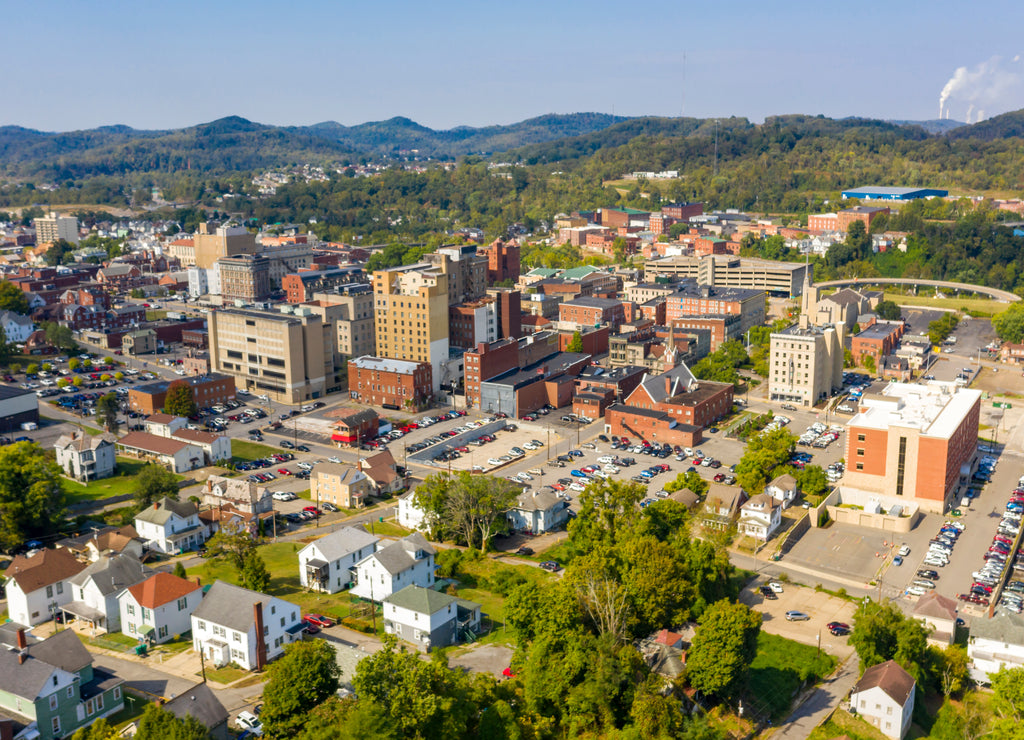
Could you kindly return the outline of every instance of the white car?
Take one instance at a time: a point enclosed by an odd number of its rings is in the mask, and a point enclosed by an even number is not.
[[[525,472],[521,472],[515,477],[521,481],[532,481],[533,477]]]
[[[532,451],[538,449],[536,445],[533,445],[531,442],[527,442],[522,445],[524,449]]]
[[[289,501],[294,500],[298,497],[296,495],[290,492],[282,491],[279,491],[272,493],[272,499],[279,501]]]
[[[569,488],[574,491],[581,492],[585,490],[585,484],[579,482],[575,482],[570,484]]]
[[[911,549],[908,545],[904,544],[898,549],[898,556],[905,557],[909,555],[911,551]]]
[[[328,458],[329,463],[339,464],[342,462],[340,458],[336,456],[332,456]]]
[[[313,465],[307,462],[298,462],[298,467],[304,470],[310,471],[313,469]]]
[[[771,590],[775,593],[783,593],[784,589],[782,584],[778,582],[772,581],[768,585]]]
[[[235,721],[236,727],[242,730],[247,731],[256,736],[262,736],[263,732],[262,724],[256,715],[248,711],[243,711],[237,717]]]
[[[620,472],[620,468],[612,464],[608,464],[603,467],[603,471],[610,474],[616,474]]]
[[[498,466],[503,464],[504,463],[500,459],[494,458],[493,457],[488,459],[488,464],[492,466]]]
[[[615,460],[614,456],[606,455],[598,458],[597,462],[603,464],[613,464]]]

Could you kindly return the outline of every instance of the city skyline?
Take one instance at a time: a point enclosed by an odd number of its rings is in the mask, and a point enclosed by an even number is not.
[[[1006,1],[987,3],[987,13],[964,14],[962,5],[909,3],[888,8],[883,20],[859,7],[826,8],[800,2],[782,9],[744,1],[729,7],[688,7],[659,0],[634,13],[607,2],[521,3],[515,10],[453,2],[423,6],[402,1],[357,8],[316,0],[294,3],[288,16],[267,0],[209,6],[192,1],[176,3],[173,9],[131,6],[112,16],[63,0],[44,6],[25,4],[11,10],[8,58],[18,60],[19,73],[0,74],[0,94],[8,103],[0,123],[54,132],[121,124],[143,129],[175,129],[234,115],[271,125],[305,125],[332,120],[351,125],[403,116],[434,129],[509,124],[548,113],[599,112],[630,116],[745,117],[758,122],[767,116],[794,113],[918,120],[946,117],[972,121],[1024,107],[1024,65],[1012,25],[992,21],[1016,10]]]

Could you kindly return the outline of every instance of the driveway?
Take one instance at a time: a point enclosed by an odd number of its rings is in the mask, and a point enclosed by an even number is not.
[[[788,717],[780,728],[771,736],[773,740],[805,740],[818,725],[839,705],[852,689],[859,676],[859,659],[855,654],[844,661],[835,674],[830,678],[825,680],[808,699],[804,702]]]

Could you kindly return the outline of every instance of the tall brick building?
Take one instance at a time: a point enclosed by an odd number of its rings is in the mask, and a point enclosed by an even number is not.
[[[348,361],[348,380],[350,397],[363,403],[394,409],[410,410],[422,408],[432,397],[432,373],[430,364],[367,356]]]
[[[489,285],[508,280],[517,281],[520,275],[521,269],[520,261],[521,249],[519,245],[511,242],[504,242],[499,239],[484,248],[478,249],[478,254],[487,257],[487,280]]]

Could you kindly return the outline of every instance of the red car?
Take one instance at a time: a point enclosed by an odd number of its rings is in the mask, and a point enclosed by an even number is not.
[[[303,508],[303,511],[312,514],[318,518],[322,513],[317,507],[313,506],[307,506]]]
[[[715,475],[713,479],[714,481],[715,482],[720,483],[724,481],[725,479],[725,475],[721,473]]]
[[[290,476],[294,474],[291,471],[286,468],[280,468],[276,470],[278,474],[283,475]]]
[[[335,622],[325,615],[317,614],[309,614],[302,617],[302,621],[307,624],[322,628],[328,628],[334,626]]]
[[[555,482],[557,483],[550,484],[551,488],[558,491],[563,491],[565,490],[565,486],[560,483]]]

